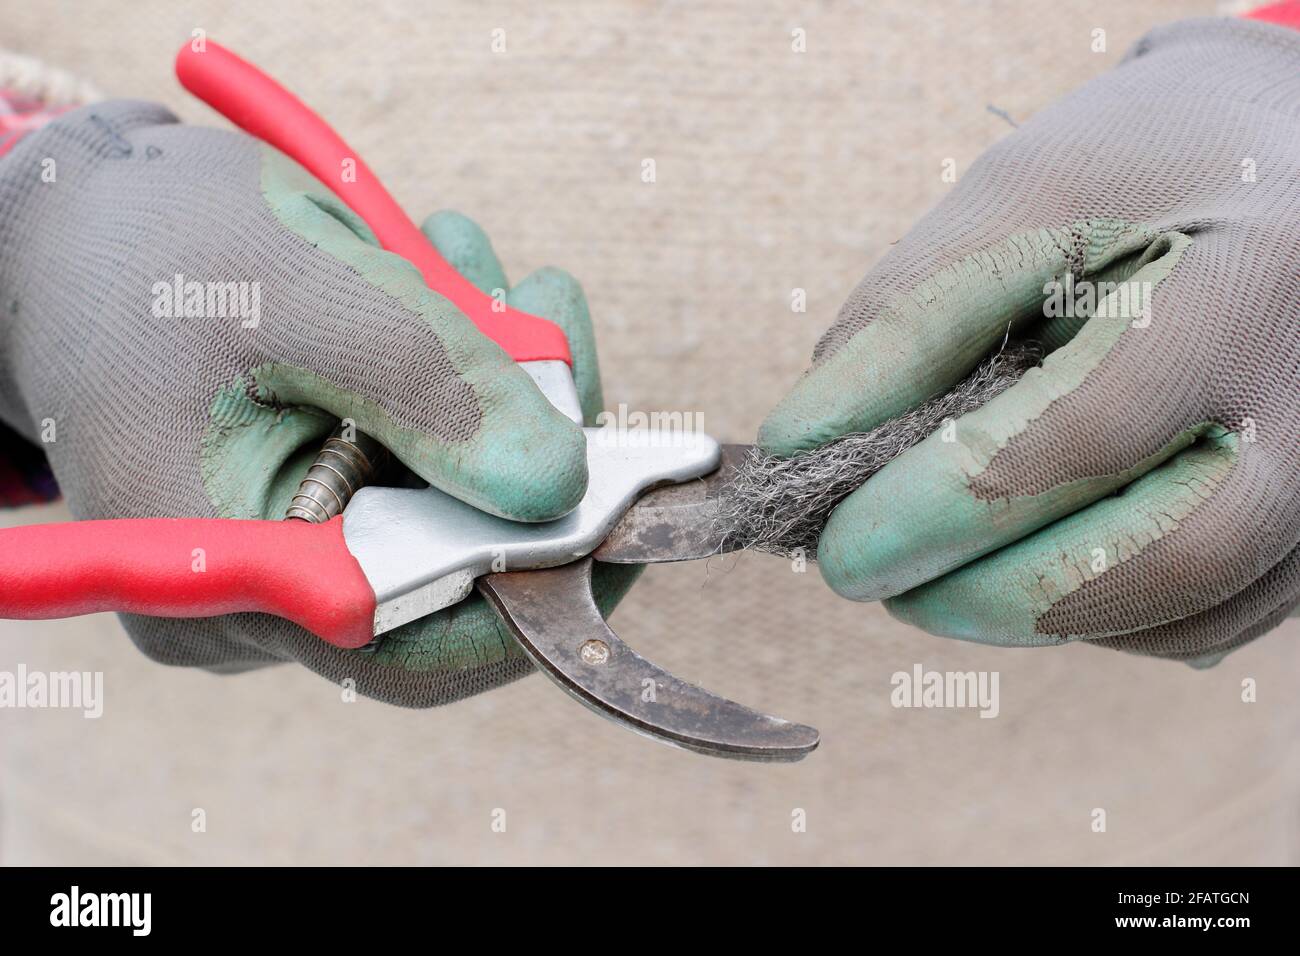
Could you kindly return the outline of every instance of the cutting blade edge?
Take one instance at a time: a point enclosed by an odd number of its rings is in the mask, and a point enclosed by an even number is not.
[[[585,559],[559,568],[492,574],[479,579],[478,587],[536,665],[568,694],[597,713],[639,733],[678,747],[711,756],[753,761],[790,762],[804,758],[819,745],[817,729],[761,713],[682,680],[639,655],[608,627],[591,594],[591,559]]]

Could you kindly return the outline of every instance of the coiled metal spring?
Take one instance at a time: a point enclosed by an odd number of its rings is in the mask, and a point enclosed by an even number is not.
[[[340,424],[327,439],[301,483],[286,512],[285,519],[322,523],[341,513],[354,493],[377,477],[389,463],[389,453],[385,447],[350,424]]]

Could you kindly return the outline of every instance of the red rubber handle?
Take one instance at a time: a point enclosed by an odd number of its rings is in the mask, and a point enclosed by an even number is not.
[[[312,110],[261,70],[214,42],[206,39],[200,52],[189,42],[177,54],[175,69],[181,85],[239,127],[296,160],[331,189],[370,226],[383,248],[404,257],[418,268],[429,287],[451,301],[484,333],[518,361],[559,360],[572,364],[565,332],[548,320],[504,306],[463,278],[441,255],[414,224],[357,154]]]
[[[244,611],[261,611],[291,620],[336,646],[355,649],[372,640],[376,598],[362,570],[344,543],[341,517],[324,523],[159,518],[86,521],[18,527],[0,531],[0,617],[27,620],[60,618],[109,610],[163,617],[204,617]]]

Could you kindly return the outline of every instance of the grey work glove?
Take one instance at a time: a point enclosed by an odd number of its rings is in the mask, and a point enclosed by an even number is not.
[[[283,155],[242,134],[184,126],[159,105],[119,101],[84,107],[27,136],[0,163],[0,419],[16,433],[45,450],[72,512],[79,518],[178,516],[278,519],[324,438],[344,416],[381,441],[417,476],[479,507],[520,520],[547,520],[573,508],[586,487],[585,441],[580,430],[552,407],[518,366],[446,300],[427,289],[414,267],[377,247],[370,230],[323,185]],[[339,650],[281,619],[252,613],[186,621],[123,616],[129,635],[147,655],[167,663],[233,670],[293,659],[338,682],[351,677],[361,693],[409,706],[440,703],[499,684],[532,669],[484,601],[477,597],[390,634],[376,655]],[[591,326],[582,289],[564,272],[542,269],[509,291],[508,303],[559,322],[569,336],[585,413],[594,416],[602,403]],[[430,219],[425,230],[451,262],[484,290],[508,287],[486,236],[468,220],[449,212]],[[231,295],[224,315],[191,310],[184,289],[220,282]],[[603,568],[595,589],[603,610],[610,610],[634,580],[635,570]]]
[[[885,600],[891,614],[935,634],[1000,645],[1044,645],[1079,639],[1146,654],[1206,663],[1275,626],[1300,600],[1300,33],[1256,22],[1205,19],[1159,28],[1140,41],[1119,67],[1050,107],[980,157],[954,188],[859,284],[816,349],[813,368],[768,416],[758,438],[767,451],[787,455],[878,425],[956,384],[1011,330],[1056,350],[1002,395],[895,459],[836,509],[818,542],[821,571],[833,590],[856,601]],[[1124,280],[1111,297],[1090,308],[1087,295]]]

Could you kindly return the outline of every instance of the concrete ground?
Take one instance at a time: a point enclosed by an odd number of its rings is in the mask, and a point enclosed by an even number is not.
[[[1296,807],[1300,789],[1300,620],[1202,672],[1082,646],[1015,652],[942,641],[892,621],[877,605],[851,605],[780,560],[748,555],[739,561],[651,569],[614,618],[629,641],[680,674],[748,703],[821,727],[823,748],[799,766],[724,764],[656,745],[596,719],[538,676],[445,709],[415,712],[341,699],[337,688],[291,666],[230,678],[163,668],[137,654],[112,616],[36,624],[0,622],[0,669],[104,671],[106,710],[98,721],[67,711],[0,711],[0,863],[974,863],[1279,864],[1300,862]],[[491,233],[513,277],[545,264],[563,265],[585,281],[601,341],[607,400],[637,409],[701,410],[712,434],[743,441],[805,364],[816,337],[862,272],[942,194],[941,164],[952,157],[959,171],[1010,128],[991,106],[1017,121],[1112,65],[1150,25],[1225,9],[1209,0],[806,3],[393,3],[140,2],[39,5],[0,1],[7,46],[83,72],[114,93],[163,100],[190,122],[220,122],[176,87],[170,57],[195,26],[271,70],[340,128],[415,216],[449,205],[476,217]],[[999,671],[1001,714],[986,721],[970,710],[903,710],[890,706],[890,675],[913,668]],[[59,508],[3,516],[7,523],[63,517]],[[807,289],[808,313],[790,313],[790,289]],[[657,182],[641,182],[642,159],[656,159]],[[806,30],[807,53],[791,52],[793,29]],[[1245,679],[1257,681],[1258,702],[1241,701]],[[493,30],[505,30],[506,53],[492,52]],[[1096,28],[1106,30],[1106,51],[1090,50]],[[207,832],[192,832],[194,810],[204,810]],[[1094,810],[1106,811],[1106,832],[1093,832]]]

